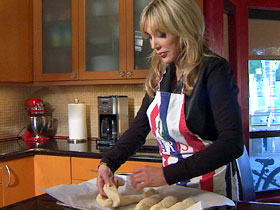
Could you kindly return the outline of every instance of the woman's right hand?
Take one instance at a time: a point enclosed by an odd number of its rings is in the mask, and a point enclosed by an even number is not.
[[[102,196],[107,197],[107,196],[103,189],[104,185],[109,183],[110,187],[112,185],[112,181],[110,177],[114,176],[113,175],[113,174],[109,167],[105,165],[100,165],[98,169],[97,186],[98,186],[99,192]]]

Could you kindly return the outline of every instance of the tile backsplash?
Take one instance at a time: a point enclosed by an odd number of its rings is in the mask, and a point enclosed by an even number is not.
[[[26,87],[0,87],[0,139],[5,138],[16,137],[25,126],[26,118],[27,114],[24,108],[24,102],[30,95],[30,88]]]
[[[42,99],[46,105],[45,109],[47,114],[52,116],[58,126],[56,136],[68,136],[68,104],[73,103],[75,98],[87,105],[87,126],[88,136],[94,137],[98,137],[98,121],[97,98],[99,96],[120,95],[124,95],[128,96],[129,110],[129,122],[130,124],[140,107],[145,93],[143,85],[89,85],[87,86],[61,86],[39,87],[0,87],[0,139],[14,137],[23,134],[25,126],[28,124],[28,119],[26,110],[24,108],[25,99],[37,97]],[[148,138],[153,138],[151,134],[149,134]]]

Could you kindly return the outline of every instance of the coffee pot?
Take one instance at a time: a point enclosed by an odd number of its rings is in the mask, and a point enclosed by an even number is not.
[[[102,116],[100,128],[100,138],[102,139],[106,139],[111,140],[109,139],[117,140],[118,136],[117,121],[116,117],[110,116]]]
[[[99,138],[97,141],[97,149],[103,148],[110,147],[116,143],[119,138],[128,128],[128,96],[98,96],[98,108],[99,134]]]

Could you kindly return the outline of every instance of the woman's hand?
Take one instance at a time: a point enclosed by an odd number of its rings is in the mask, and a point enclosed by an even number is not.
[[[155,187],[160,186],[167,185],[163,172],[163,169],[158,167],[149,166],[145,166],[133,170],[133,172],[131,176],[130,175],[131,180],[131,184],[137,191],[141,191],[144,187]]]
[[[97,185],[99,190],[99,192],[102,196],[107,197],[107,196],[103,189],[104,185],[109,183],[111,187],[112,183],[112,181],[110,177],[114,176],[113,175],[113,174],[109,167],[105,165],[101,165],[98,169]]]

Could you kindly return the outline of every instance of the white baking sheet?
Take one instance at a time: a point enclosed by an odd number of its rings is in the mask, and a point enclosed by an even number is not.
[[[95,199],[99,192],[96,184],[97,178],[84,182],[80,184],[64,185],[60,185],[56,186],[46,189],[41,189],[45,192],[59,201],[70,206],[72,206],[78,209],[87,210],[106,210],[109,208],[105,208],[98,205]],[[170,186],[165,186],[154,188],[155,189],[164,196],[171,195],[175,195],[180,200],[190,197],[196,202],[201,201],[201,205],[203,209],[205,209],[216,206],[235,206],[235,203],[231,200],[223,196],[213,193],[193,188],[185,187],[174,185],[168,185]],[[131,194],[144,193],[142,192],[137,192],[130,184],[130,180],[128,176],[118,176],[125,180],[125,185],[118,188],[121,194]],[[115,209],[122,210],[134,209],[135,204],[124,207],[117,208]],[[145,188],[145,192],[151,188]]]

